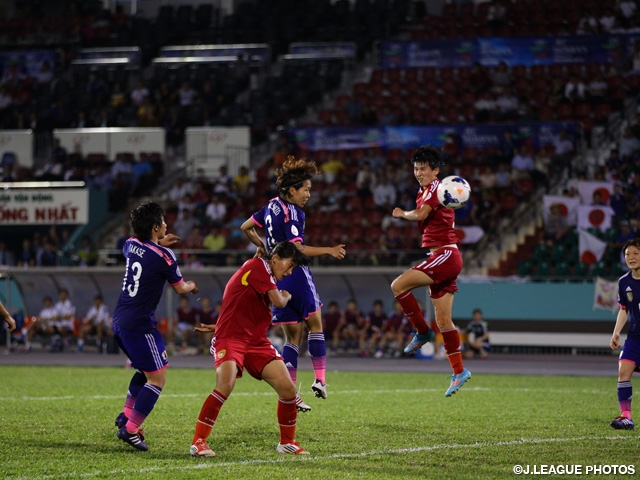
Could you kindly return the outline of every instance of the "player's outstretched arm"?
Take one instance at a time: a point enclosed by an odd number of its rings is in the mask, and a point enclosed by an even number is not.
[[[418,209],[406,211],[398,207],[395,207],[392,212],[392,216],[395,218],[403,218],[410,221],[420,221],[425,219],[430,214],[433,209],[429,204],[424,204]]]
[[[175,292],[179,295],[188,293],[197,294],[199,291],[199,287],[195,281],[184,281],[172,286]]]
[[[157,242],[162,246],[165,247],[171,247],[181,241],[181,238],[175,234],[169,233]]]
[[[324,255],[330,255],[337,259],[343,259],[346,255],[345,245],[343,244],[338,245],[330,247],[317,247],[303,244],[299,242],[295,242],[298,249],[304,254],[309,257],[312,257]]]

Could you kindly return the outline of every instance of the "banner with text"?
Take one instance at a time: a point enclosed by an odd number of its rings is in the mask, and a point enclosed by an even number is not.
[[[628,53],[633,51],[637,35],[625,35],[609,35],[509,38],[504,37],[465,39],[381,42],[379,49],[380,54],[379,65],[382,69],[398,68],[445,67],[470,67],[476,62],[488,66],[494,66],[503,61],[510,65],[522,65],[526,66],[581,62],[610,63],[619,46]]]
[[[89,215],[89,189],[44,189],[40,190],[26,189],[11,189],[0,192],[0,224],[5,225],[43,225],[84,224],[88,223]]]
[[[506,125],[476,125],[458,124],[423,126],[350,127],[307,127],[293,128],[288,131],[300,149],[308,151],[327,150],[338,150],[376,147],[400,149],[416,148],[427,143],[441,147],[445,139],[454,137],[461,147],[475,147],[481,149],[488,147],[500,147],[505,130],[510,130],[520,143],[526,143],[535,149],[552,142],[561,130],[565,130],[571,135],[576,135],[579,126],[574,123],[559,122],[550,123]]]

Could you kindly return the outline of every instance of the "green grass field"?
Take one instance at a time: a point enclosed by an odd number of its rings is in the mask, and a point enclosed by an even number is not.
[[[114,419],[121,410],[131,370],[116,368],[54,367],[4,367],[0,369],[0,398],[2,427],[0,431],[0,477],[5,478],[112,478],[189,479],[200,478],[315,479],[492,479],[515,478],[514,465],[584,465],[616,465],[632,465],[640,473],[640,442],[636,432],[612,430],[607,423],[617,414],[616,381],[614,374],[610,378],[489,375],[476,375],[451,399],[443,396],[449,381],[441,374],[330,372],[328,378],[330,397],[323,401],[305,393],[304,398],[314,409],[298,417],[298,439],[311,456],[288,456],[275,453],[279,435],[275,415],[276,395],[266,384],[246,376],[238,381],[236,389],[222,410],[208,443],[217,452],[217,458],[193,459],[188,453],[200,405],[215,383],[213,370],[170,369],[163,394],[144,426],[149,452],[138,452],[116,438]],[[310,386],[312,372],[299,373],[305,391]],[[567,478],[562,475],[543,478]]]

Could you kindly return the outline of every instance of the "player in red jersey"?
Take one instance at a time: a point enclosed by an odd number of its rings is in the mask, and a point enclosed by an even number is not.
[[[393,294],[400,304],[404,313],[417,331],[412,340],[405,349],[405,353],[415,352],[423,345],[433,339],[435,335],[426,322],[415,297],[410,291],[416,288],[427,285],[434,307],[436,323],[442,334],[447,355],[453,370],[452,381],[445,394],[448,397],[454,394],[472,375],[463,365],[459,333],[452,320],[452,309],[454,294],[457,290],[456,279],[462,269],[462,257],[456,244],[458,240],[454,230],[454,211],[441,205],[437,197],[436,191],[440,182],[437,177],[444,164],[444,153],[438,148],[428,145],[419,148],[411,159],[414,169],[414,174],[420,186],[416,201],[416,209],[408,211],[395,207],[392,213],[393,217],[417,222],[422,234],[422,247],[428,249],[427,259],[403,273],[392,282],[391,287]]]
[[[307,257],[300,252],[294,243],[285,241],[276,245],[268,256],[263,258],[255,257],[244,263],[228,282],[223,295],[221,312],[215,327],[201,324],[197,331],[215,331],[210,348],[215,360],[216,376],[215,388],[205,401],[200,411],[190,452],[192,456],[203,457],[216,456],[206,442],[222,406],[233,390],[237,378],[241,377],[244,369],[257,380],[265,380],[278,393],[277,417],[280,430],[280,442],[275,450],[279,453],[307,454],[295,440],[297,412],[296,403],[296,388],[283,361],[282,357],[266,337],[271,323],[270,303],[281,309],[290,301],[291,293],[278,289],[276,282],[291,274],[294,268],[308,263]]]

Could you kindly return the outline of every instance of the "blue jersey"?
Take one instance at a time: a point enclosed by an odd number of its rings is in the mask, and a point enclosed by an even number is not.
[[[144,333],[154,330],[157,324],[155,316],[155,311],[164,289],[165,282],[175,285],[183,281],[175,256],[172,250],[161,246],[151,241],[143,242],[132,236],[124,243],[123,254],[126,259],[126,264],[121,293],[116,307],[113,314],[113,323],[123,329]]]
[[[629,327],[627,334],[627,338],[633,338],[640,341],[640,280],[633,278],[630,271],[618,279],[618,302],[621,308],[624,308],[627,312]]]
[[[253,221],[259,226],[264,228],[266,236],[267,248],[270,253],[279,242],[287,241],[304,243],[304,235],[305,213],[301,208],[280,198],[280,196],[272,199],[261,209],[252,216]],[[297,323],[304,319],[321,308],[322,304],[317,292],[310,269],[304,265],[294,269],[292,274],[277,282],[278,288],[290,292],[293,297],[284,308],[273,308],[273,324],[281,323],[286,324]]]
[[[259,226],[264,228],[265,232],[268,252],[271,252],[276,244],[285,241],[300,241],[304,244],[304,235],[305,213],[301,208],[294,204],[287,202],[280,197],[276,197],[271,200],[261,209],[252,216],[253,221]]]

